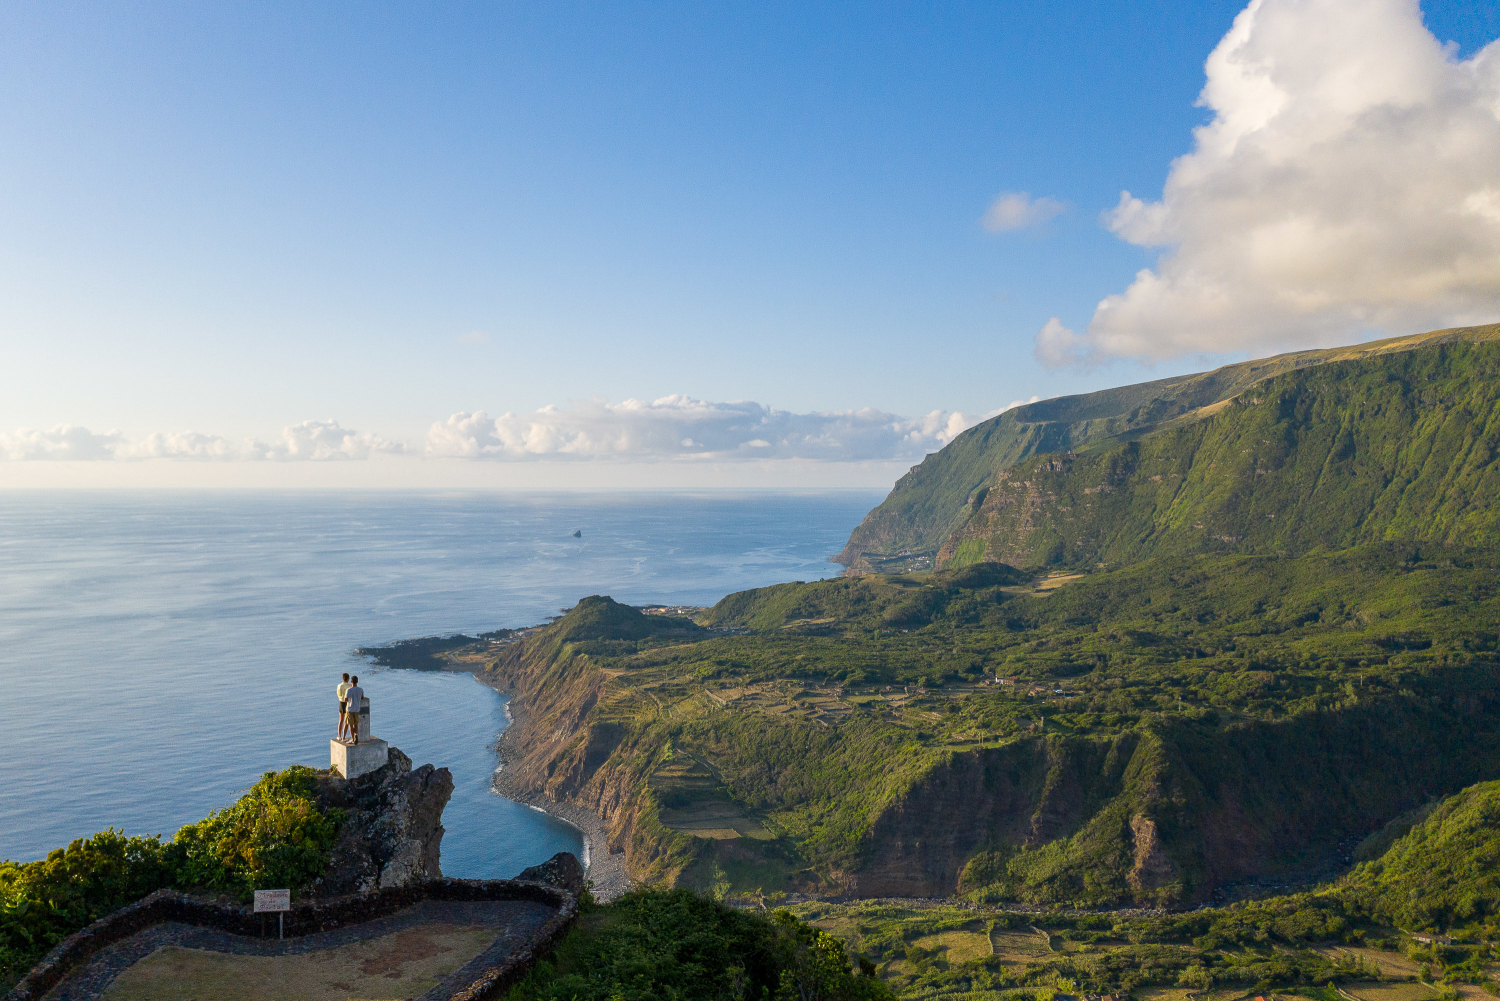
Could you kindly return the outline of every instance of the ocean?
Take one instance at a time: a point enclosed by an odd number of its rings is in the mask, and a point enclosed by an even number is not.
[[[443,872],[456,877],[503,878],[582,842],[573,827],[491,793],[495,738],[507,723],[504,698],[468,674],[374,669],[352,651],[405,638],[533,625],[593,593],[630,603],[711,604],[729,592],[773,583],[833,576],[841,568],[826,561],[880,496],[866,492],[565,495],[389,492],[15,492],[0,492],[0,810],[0,858],[26,861],[112,825],[129,833],[170,833],[232,801],[264,772],[297,763],[325,767],[336,724],[333,691],[341,671],[358,673],[371,700],[373,731],[421,763],[450,767],[456,790],[444,815]]]

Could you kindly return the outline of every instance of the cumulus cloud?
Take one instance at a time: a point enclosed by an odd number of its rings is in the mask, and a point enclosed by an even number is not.
[[[126,442],[118,432],[97,433],[78,425],[59,425],[50,430],[20,429],[13,434],[0,434],[0,456],[12,461],[35,460],[96,460],[113,458],[116,449]]]
[[[483,411],[458,413],[430,427],[425,454],[435,457],[511,460],[563,458],[675,459],[679,460],[796,459],[867,461],[912,459],[941,448],[966,428],[1001,411],[978,416],[940,410],[912,419],[872,409],[796,414],[751,401],[717,403],[676,394],[648,402],[631,399],[617,404],[596,398],[565,408],[551,405],[529,414],[506,413],[494,418]]]
[[[1004,192],[993,201],[982,218],[982,224],[989,232],[998,232],[1018,230],[1047,222],[1064,212],[1066,208],[1063,203],[1049,197],[1031,198],[1028,192]]]
[[[1346,342],[1366,330],[1401,332],[1496,319],[1500,312],[1500,43],[1493,43],[1469,59],[1458,59],[1424,28],[1417,0],[1253,0],[1209,57],[1200,101],[1214,116],[1195,132],[1195,148],[1172,164],[1160,201],[1145,201],[1126,191],[1102,219],[1108,229],[1131,244],[1165,248],[1155,267],[1140,271],[1128,288],[1099,302],[1085,335],[1073,335],[1054,319],[1038,334],[1037,355],[1057,365],[1089,356],[1157,359],[1204,351],[1218,352]]]
[[[1086,361],[1088,356],[1088,338],[1082,337],[1066,326],[1056,317],[1051,317],[1037,334],[1034,352],[1037,359],[1045,365],[1053,367]]]
[[[138,440],[130,440],[119,432],[96,433],[78,425],[59,425],[51,430],[21,429],[12,434],[0,434],[0,458],[15,461],[37,460],[78,461],[168,459],[174,460],[221,461],[247,460],[310,461],[365,459],[377,454],[393,454],[405,451],[404,444],[344,428],[333,421],[306,421],[286,428],[278,439],[268,443],[252,438],[239,443],[221,436],[189,432],[152,434]]]
[[[285,461],[307,460],[314,461],[366,459],[378,454],[398,454],[405,451],[405,444],[386,440],[376,435],[343,428],[335,420],[322,421],[307,421],[285,428],[280,439],[269,444],[253,441],[248,445],[249,457]]]

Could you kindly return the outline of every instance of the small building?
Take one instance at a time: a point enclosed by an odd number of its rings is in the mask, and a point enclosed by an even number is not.
[[[1436,944],[1443,945],[1451,945],[1453,940],[1450,936],[1428,933],[1410,933],[1409,937],[1414,941],[1428,945]]]

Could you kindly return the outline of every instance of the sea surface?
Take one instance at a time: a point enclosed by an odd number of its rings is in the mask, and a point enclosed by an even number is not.
[[[336,723],[334,688],[341,671],[358,673],[371,701],[373,731],[421,763],[450,767],[457,787],[444,816],[443,871],[462,877],[506,877],[561,850],[581,851],[575,829],[489,791],[498,760],[492,745],[508,721],[503,697],[468,674],[373,669],[352,650],[406,638],[536,624],[592,593],[631,603],[711,604],[732,590],[834,575],[841,568],[826,561],[880,496],[866,492],[555,495],[478,493],[14,492],[0,493],[0,858],[28,860],[112,825],[129,833],[170,833],[232,801],[262,773],[298,762],[325,768]]]

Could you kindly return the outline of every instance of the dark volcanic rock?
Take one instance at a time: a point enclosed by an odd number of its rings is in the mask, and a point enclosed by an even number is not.
[[[539,882],[566,890],[575,896],[579,895],[584,888],[585,876],[584,869],[577,857],[569,852],[559,852],[546,862],[525,869],[514,878],[519,881]]]
[[[442,813],[454,789],[450,770],[427,764],[413,770],[411,759],[393,745],[388,765],[352,780],[341,779],[336,773],[320,779],[319,798],[324,806],[346,810],[346,822],[331,853],[328,870],[313,888],[318,896],[330,896],[408,885],[423,878],[440,876],[440,845],[444,830],[441,823]]]

